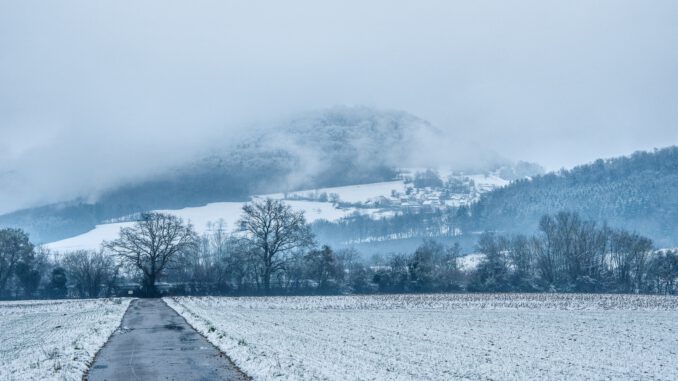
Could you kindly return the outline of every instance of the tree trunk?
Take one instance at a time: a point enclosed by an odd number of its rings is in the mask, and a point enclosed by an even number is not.
[[[156,282],[156,274],[150,274],[144,278],[143,291],[146,297],[152,297],[150,298],[156,297],[158,296],[158,292],[155,284]]]
[[[270,268],[267,267],[264,272],[262,282],[263,280],[264,290],[267,295],[268,294],[270,293],[270,283],[271,273]]]

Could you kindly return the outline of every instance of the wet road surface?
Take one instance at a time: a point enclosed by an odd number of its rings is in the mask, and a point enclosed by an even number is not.
[[[186,381],[231,380],[235,381],[248,380],[232,363],[229,359],[190,326],[173,310],[160,299],[140,299],[132,302],[122,321],[121,326],[97,355],[86,379],[92,381],[176,380]]]

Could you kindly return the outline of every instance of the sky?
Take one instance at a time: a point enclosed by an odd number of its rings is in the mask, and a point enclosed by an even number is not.
[[[380,109],[404,110],[430,122],[461,146],[481,146],[506,158],[538,162],[549,170],[678,143],[678,1],[569,1],[285,1],[22,1],[0,0],[0,212],[88,195],[126,181],[134,181],[192,158],[217,141],[228,140],[251,128],[302,113],[340,105],[363,105]]]

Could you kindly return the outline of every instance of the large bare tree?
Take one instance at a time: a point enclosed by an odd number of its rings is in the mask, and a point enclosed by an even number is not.
[[[146,213],[131,227],[121,228],[118,239],[104,243],[105,248],[115,253],[125,262],[139,269],[143,275],[143,289],[147,296],[157,296],[156,282],[166,268],[176,260],[180,253],[195,249],[197,242],[197,236],[190,224],[185,224],[183,220],[173,215],[158,213]]]
[[[252,252],[256,257],[260,267],[259,274],[263,288],[266,292],[270,291],[272,274],[284,269],[291,255],[295,251],[307,249],[314,245],[314,238],[309,226],[306,222],[303,211],[294,212],[290,206],[279,200],[267,199],[265,200],[256,200],[244,206],[240,223],[246,234],[244,238],[253,249]]]

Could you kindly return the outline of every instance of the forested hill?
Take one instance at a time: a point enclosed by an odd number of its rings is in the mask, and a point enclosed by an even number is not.
[[[337,107],[303,115],[277,126],[265,127],[235,141],[224,142],[224,146],[184,166],[153,175],[137,183],[121,185],[97,197],[95,203],[78,199],[56,204],[21,210],[0,216],[0,227],[19,227],[29,232],[34,242],[48,242],[73,236],[94,228],[96,224],[135,213],[157,209],[176,209],[221,201],[246,200],[250,195],[392,180],[396,175],[395,167],[407,165],[399,160],[413,154],[418,149],[412,142],[421,136],[435,136],[439,132],[427,122],[405,112],[377,110],[365,107]]]
[[[522,232],[534,230],[541,216],[563,210],[576,211],[588,219],[607,223],[612,226],[633,230],[652,238],[658,246],[678,246],[678,147],[673,146],[651,152],[636,152],[630,156],[596,161],[590,164],[514,182],[507,186],[485,194],[471,209],[470,227],[476,229],[487,229]]]

